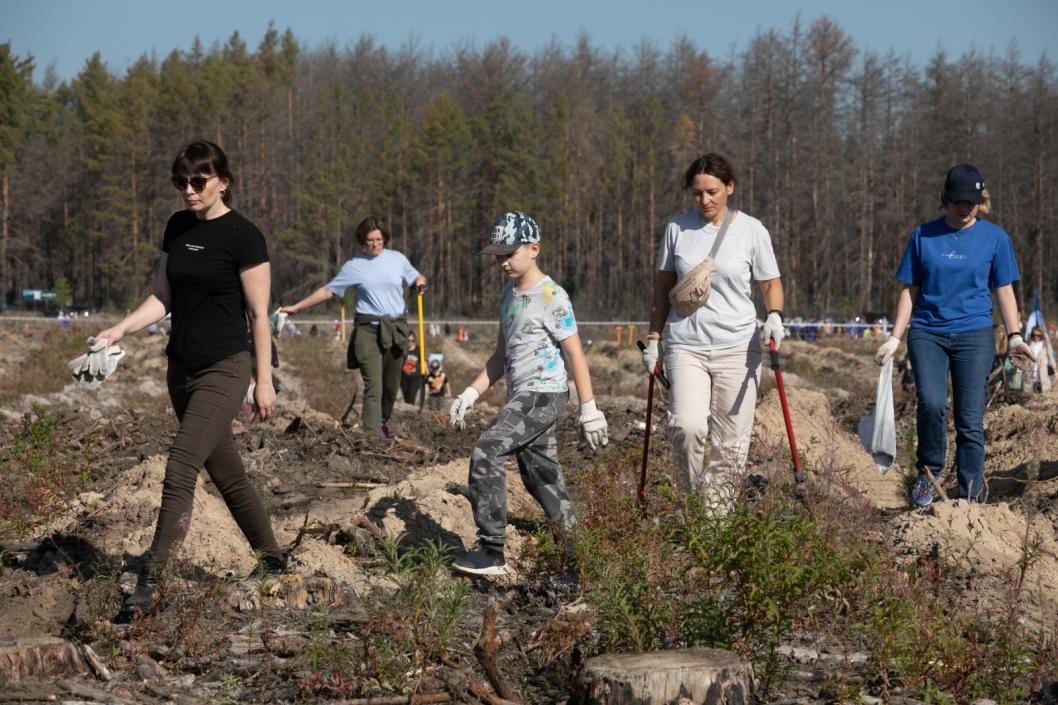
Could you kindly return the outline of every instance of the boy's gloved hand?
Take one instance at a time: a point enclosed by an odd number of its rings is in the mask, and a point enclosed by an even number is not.
[[[580,404],[578,423],[581,438],[588,446],[593,451],[608,444],[608,426],[603,412],[597,409],[595,399]]]
[[[879,365],[883,365],[893,357],[898,349],[900,344],[900,339],[892,336],[877,349],[875,356],[875,360]]]
[[[642,359],[644,367],[649,375],[653,375],[656,367],[659,355],[659,341],[656,339],[647,339],[645,347],[642,353]]]
[[[450,407],[450,426],[460,431],[464,431],[466,426],[465,417],[479,396],[478,391],[471,386],[466,388],[461,394],[454,399]]]
[[[761,343],[764,348],[769,349],[769,341],[774,340],[776,351],[780,348],[781,343],[785,336],[785,331],[781,314],[777,311],[773,311],[768,314],[762,330]]]

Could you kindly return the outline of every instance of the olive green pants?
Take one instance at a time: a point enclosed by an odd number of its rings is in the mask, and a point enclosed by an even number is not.
[[[363,413],[362,428],[368,432],[376,432],[382,424],[388,421],[401,387],[401,371],[404,355],[403,345],[395,344],[383,351],[381,343],[378,324],[362,323],[356,325],[356,336],[354,342],[354,350],[364,384]]]
[[[250,379],[250,353],[241,352],[201,369],[188,371],[175,358],[170,358],[167,379],[168,389],[180,426],[170,449],[163,485],[161,506],[148,560],[149,565],[154,571],[164,566],[174,547],[182,541],[190,524],[194,495],[199,471],[204,467],[220,492],[232,515],[253,549],[278,557],[282,555],[275,538],[263,504],[248,478],[232,434],[231,423],[240,406]]]

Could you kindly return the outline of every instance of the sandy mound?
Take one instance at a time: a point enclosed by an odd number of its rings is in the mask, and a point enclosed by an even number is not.
[[[1053,524],[1045,517],[1037,515],[1028,519],[1004,502],[996,504],[971,504],[964,501],[935,503],[925,512],[909,512],[895,518],[892,527],[900,542],[921,549],[937,544],[946,562],[957,562],[969,566],[977,574],[1000,581],[1008,590],[1017,576],[1017,566],[1027,545],[1038,544],[1036,557],[1026,573],[1025,594],[1019,597],[1030,607],[1038,607],[1036,614],[1053,614],[1053,607],[1058,598],[1058,542]],[[1003,590],[998,590],[999,597],[1004,597]]]
[[[73,502],[69,513],[54,525],[56,531],[78,533],[100,550],[113,555],[138,556],[149,549],[160,504],[166,459],[164,455],[156,455],[123,473],[113,490],[105,494],[84,492]],[[205,473],[200,473],[189,529],[178,554],[194,565],[212,571],[232,570],[245,575],[253,571],[256,564],[253,552],[222,500],[205,491]],[[343,546],[329,544],[308,535],[293,555],[291,567],[296,574],[323,576],[348,585],[359,591],[378,582],[364,574],[357,562],[345,553]],[[310,519],[344,523],[359,511],[363,500],[338,498],[320,502],[313,507]],[[295,538],[304,518],[291,517],[274,523],[277,540],[281,546],[289,545]]]
[[[886,508],[907,506],[900,469],[896,464],[885,476],[881,474],[857,438],[839,428],[832,417],[829,398],[825,394],[808,389],[799,388],[787,391],[793,428],[799,450],[810,465],[820,471],[833,472],[846,479],[850,486],[875,506]],[[755,420],[756,432],[771,439],[785,439],[786,433],[782,411],[777,391],[773,390],[759,401]]]
[[[473,547],[476,541],[476,530],[467,493],[468,460],[464,458],[416,472],[400,483],[372,490],[363,504],[363,512],[392,535],[407,532],[412,542],[434,537],[443,541],[457,553]],[[536,502],[525,490],[517,469],[513,468],[507,474],[508,517],[510,522],[507,528],[507,552],[509,561],[522,555],[526,540],[517,532],[516,523],[543,520],[544,516]]]
[[[122,473],[113,489],[106,493],[83,493],[72,503],[70,513],[60,520],[55,528],[61,531],[69,528],[86,537],[99,549],[111,554],[137,556],[149,549],[160,504],[166,461],[165,455],[155,455]],[[247,572],[255,566],[253,553],[222,500],[205,492],[201,476],[194,496],[191,522],[180,552],[196,565]]]

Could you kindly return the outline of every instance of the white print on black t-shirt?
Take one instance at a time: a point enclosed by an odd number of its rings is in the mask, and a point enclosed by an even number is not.
[[[950,260],[964,260],[968,257],[966,255],[958,254],[954,250],[942,256],[944,256]]]
[[[199,252],[205,249],[205,245],[200,245],[185,243],[185,248],[193,252]]]

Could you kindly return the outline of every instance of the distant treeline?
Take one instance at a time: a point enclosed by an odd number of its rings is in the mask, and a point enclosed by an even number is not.
[[[436,53],[411,43],[394,51],[365,36],[353,47],[300,47],[292,33],[271,28],[253,52],[237,33],[224,44],[173,52],[163,59],[144,56],[118,77],[95,54],[71,83],[33,78],[33,61],[0,44],[0,162],[2,213],[0,292],[48,286],[65,277],[77,303],[126,307],[145,296],[166,219],[182,205],[169,180],[170,159],[184,142],[205,137],[222,144],[233,162],[235,207],[259,225],[269,241],[274,269],[273,297],[288,304],[328,279],[354,250],[353,229],[366,214],[381,213],[390,224],[394,242],[431,280],[427,314],[491,316],[501,285],[492,260],[475,257],[494,216],[507,209],[526,210],[542,225],[545,269],[569,290],[582,317],[644,318],[654,276],[657,240],[667,217],[692,207],[680,181],[686,164],[706,150],[728,155],[738,170],[737,206],[762,220],[773,236],[792,314],[817,315],[892,308],[896,264],[913,225],[936,216],[945,170],[966,160],[982,167],[994,206],[993,218],[1013,236],[1022,272],[1022,302],[1034,286],[1051,302],[1058,291],[1058,213],[1058,104],[1054,64],[1043,58],[1021,57],[1013,44],[1004,55],[938,53],[923,67],[902,56],[864,51],[830,18],[757,33],[740,53],[720,56],[683,37],[664,49],[645,41],[628,51],[603,50],[584,35],[572,46],[556,43],[528,54],[505,39]]]

